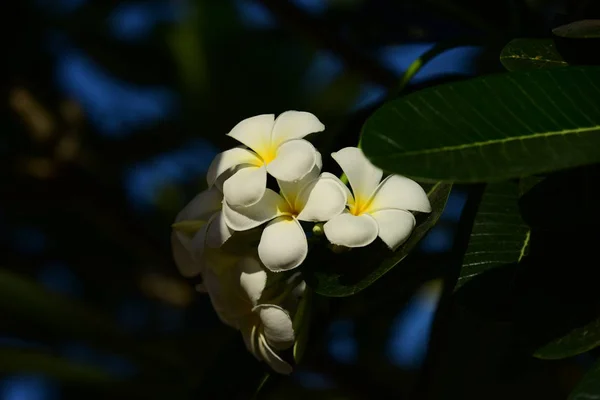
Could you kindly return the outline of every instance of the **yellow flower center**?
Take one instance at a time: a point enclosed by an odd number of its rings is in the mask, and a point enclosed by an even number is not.
[[[269,143],[268,145],[262,146],[262,147],[257,153],[262,160],[264,165],[267,165],[276,158],[277,154],[277,147]]]
[[[358,216],[367,212],[370,207],[371,203],[371,199],[369,197],[365,197],[357,195],[355,195],[354,202],[349,204],[349,212],[354,215]]]

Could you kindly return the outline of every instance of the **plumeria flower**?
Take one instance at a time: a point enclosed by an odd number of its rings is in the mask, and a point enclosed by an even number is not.
[[[258,115],[241,121],[227,135],[246,145],[228,150],[217,155],[208,170],[207,179],[209,187],[218,182],[219,177],[225,173],[235,170],[232,176],[224,180],[223,191],[227,203],[233,206],[249,206],[255,204],[262,198],[266,188],[267,173],[281,181],[292,182],[302,179],[313,169],[317,161],[317,152],[313,145],[302,138],[311,133],[323,131],[325,126],[310,112],[288,111],[281,114],[275,119],[273,114]]]
[[[301,180],[295,183],[278,181],[281,191],[281,195],[267,188],[260,201],[250,207],[235,207],[225,202],[223,206],[223,214],[226,224],[235,231],[243,231],[252,229],[268,222],[262,233],[258,247],[258,253],[261,261],[271,271],[278,272],[292,269],[298,267],[306,258],[308,251],[308,245],[306,235],[299,221],[315,222],[326,221],[343,211],[347,201],[345,192],[336,176],[325,172],[319,176],[320,166],[320,160],[318,165],[306,176]]]
[[[415,219],[411,211],[430,212],[431,208],[427,195],[419,184],[405,177],[398,175],[390,175],[382,181],[383,171],[375,166],[368,160],[360,149],[352,147],[347,147],[331,155],[340,166],[347,177],[352,189],[352,194],[346,186],[348,202],[348,209],[334,217],[324,224],[324,232],[328,240],[333,244],[348,247],[361,247],[369,245],[379,236],[390,249],[394,250],[409,237],[415,225]]]
[[[172,251],[175,262],[181,274],[186,277],[195,277],[203,272],[205,249],[218,249],[230,239],[232,232],[226,224],[221,211],[223,195],[216,186],[200,193],[185,206],[176,217],[171,236]]]
[[[280,296],[260,302],[267,284],[267,273],[256,259],[251,257],[240,257],[234,266],[230,266],[216,270],[208,267],[205,274],[205,285],[214,308],[222,321],[231,326],[241,331],[247,349],[260,361],[266,361],[277,373],[288,374],[292,372],[292,367],[277,352],[291,347],[295,340],[292,319],[289,311],[281,306],[287,302],[289,296],[299,296],[295,289],[288,292],[284,290]]]

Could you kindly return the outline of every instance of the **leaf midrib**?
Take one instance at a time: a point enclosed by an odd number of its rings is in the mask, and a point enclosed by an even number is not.
[[[593,127],[569,129],[558,131],[540,133],[536,133],[500,139],[492,139],[487,141],[475,142],[466,144],[429,149],[412,151],[389,155],[372,157],[373,159],[392,158],[419,155],[431,154],[443,152],[461,150],[476,147],[483,147],[491,145],[511,142],[520,140],[523,141],[534,139],[551,137],[556,136],[571,134],[586,133],[596,131],[600,131],[600,125],[594,125]],[[373,134],[390,143],[390,138],[378,132],[372,132]],[[400,148],[395,142],[396,147]]]
[[[557,60],[538,58],[529,56],[515,55],[502,55],[501,54],[500,59],[511,59],[526,60],[537,61],[541,62],[552,63],[568,65],[568,63],[562,60]]]

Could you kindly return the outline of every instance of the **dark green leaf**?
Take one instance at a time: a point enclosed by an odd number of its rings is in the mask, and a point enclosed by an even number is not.
[[[535,352],[534,356],[541,359],[561,359],[577,355],[588,351],[600,345],[600,319],[597,319],[582,327],[577,328],[573,330],[566,335],[551,342],[542,347]]]
[[[597,49],[600,45],[600,20],[582,20],[558,27],[552,30],[557,51],[562,55],[563,59],[571,65],[600,65],[600,54]]]
[[[494,75],[457,83],[446,84],[416,92],[386,104],[375,112],[363,126],[362,149],[374,164],[385,170],[428,181],[448,181],[471,182],[497,181],[593,163],[600,161],[600,67],[565,67],[555,69]]]
[[[335,254],[325,247],[313,249],[304,272],[307,282],[317,293],[325,296],[342,297],[353,295],[369,286],[404,259],[435,224],[443,211],[452,185],[443,183],[436,183],[427,191],[432,207],[432,212],[420,217],[425,217],[416,227],[407,242],[394,252],[378,242],[365,248],[354,249],[340,254]]]
[[[550,39],[514,39],[505,46],[500,55],[500,61],[507,70],[512,71],[524,71],[568,66],[556,49],[554,42]]]
[[[584,39],[585,38],[600,38],[600,20],[581,20],[555,28],[552,31],[553,34],[560,37]]]
[[[570,394],[567,400],[589,400],[596,399],[600,398],[600,361],[598,361],[586,374]]]
[[[525,255],[529,242],[530,232],[528,227],[521,218],[518,204],[519,194],[519,187],[517,182],[501,182],[488,184],[483,194],[474,223],[467,250],[464,257],[462,266],[456,288],[460,287],[474,277],[488,270],[519,261]]]

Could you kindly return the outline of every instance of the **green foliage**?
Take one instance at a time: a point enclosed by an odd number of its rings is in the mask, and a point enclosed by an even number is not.
[[[500,60],[505,68],[509,71],[525,71],[569,66],[558,52],[554,43],[551,39],[523,39],[514,39],[503,48],[500,56]]]
[[[452,185],[443,183],[437,183],[430,186],[427,192],[432,208],[432,213],[421,216],[422,220],[417,220],[417,225],[408,240],[394,252],[390,251],[384,244],[378,243],[378,248],[360,248],[340,253],[335,253],[325,246],[312,250],[314,259],[307,262],[310,269],[306,272],[306,280],[316,293],[324,296],[341,297],[354,295],[371,285],[407,257],[420,241],[438,220],[445,207]]]
[[[526,254],[530,238],[530,231],[527,225],[522,220],[518,204],[519,194],[518,182],[510,182],[491,183],[487,185],[478,208],[467,250],[464,256],[458,282],[456,287],[458,288],[476,276],[488,270],[519,261]]]
[[[483,77],[463,82],[447,84],[427,89],[402,97],[383,106],[368,119],[363,128],[362,148],[373,163],[388,171],[430,181],[436,180],[464,182],[497,181],[567,168],[600,161],[600,113],[597,106],[600,101],[600,89],[594,82],[600,80],[600,67],[566,67],[557,69],[528,72],[519,72]]]
[[[600,38],[600,20],[582,20],[563,25],[553,29],[552,32],[555,35],[561,37],[577,39],[581,39]]]
[[[538,358],[543,359],[561,359],[581,354],[595,348],[600,345],[600,319],[596,319],[588,324],[573,330],[564,336],[554,340],[537,350],[534,355]]]
[[[567,400],[580,400],[595,399],[600,396],[600,362],[597,362],[584,377],[570,394]]]

